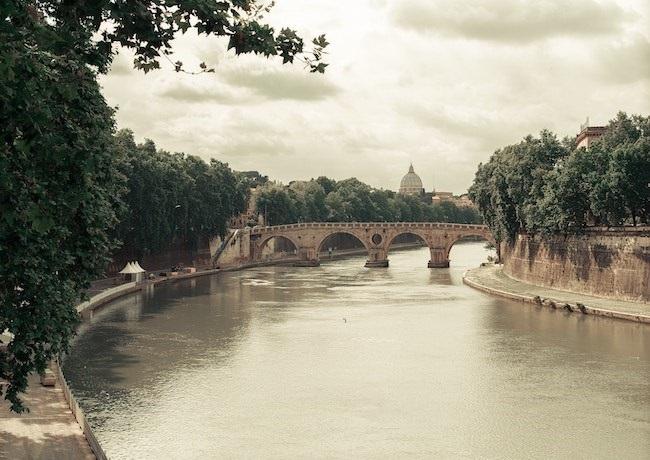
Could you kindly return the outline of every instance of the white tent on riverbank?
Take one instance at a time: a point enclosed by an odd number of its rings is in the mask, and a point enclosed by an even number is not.
[[[131,281],[139,282],[143,280],[145,271],[136,260],[132,262],[128,262],[126,265],[119,273],[126,276],[130,276]]]

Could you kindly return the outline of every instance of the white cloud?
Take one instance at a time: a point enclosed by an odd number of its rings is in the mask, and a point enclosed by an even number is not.
[[[225,82],[232,86],[250,89],[253,93],[266,99],[277,100],[302,100],[306,101],[326,99],[335,95],[339,92],[339,88],[330,81],[326,75],[308,73],[299,66],[282,66],[274,62],[263,61],[256,59],[251,65],[239,66],[231,66],[222,73]],[[242,60],[247,59],[243,56]]]
[[[650,80],[650,40],[642,35],[636,35],[629,40],[611,45],[606,47],[598,58],[600,65],[599,71],[605,78],[611,82],[624,84]]]
[[[252,99],[248,94],[239,93],[228,86],[214,83],[209,85],[203,85],[195,83],[191,84],[186,81],[175,81],[159,93],[161,97],[184,103],[217,103],[227,105],[239,105],[244,104]]]
[[[433,2],[429,0],[406,0],[396,3],[392,11],[393,18],[399,26],[421,32],[434,32],[460,36],[473,39],[499,42],[526,43],[551,37],[564,36],[584,36],[589,37],[619,32],[628,16],[618,5],[611,3],[603,3],[593,0],[573,0],[569,2],[562,0],[529,1],[525,0],[441,0]]]

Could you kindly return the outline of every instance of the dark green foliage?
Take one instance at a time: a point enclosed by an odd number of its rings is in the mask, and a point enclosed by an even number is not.
[[[489,163],[479,166],[474,183],[470,189],[470,196],[482,212],[484,220],[492,229],[497,240],[512,239],[517,232],[537,225],[537,203],[544,195],[544,186],[547,175],[555,166],[559,160],[568,154],[567,149],[549,131],[543,131],[538,139],[529,135],[520,143],[503,148],[494,154]]]
[[[308,54],[303,53],[303,40],[287,28],[278,33],[261,21],[268,8],[256,0],[118,0],[59,1],[3,0],[0,4],[0,328],[13,334],[6,353],[0,353],[0,377],[10,382],[5,397],[17,413],[25,409],[17,395],[25,390],[29,373],[42,371],[47,362],[65,350],[79,318],[73,306],[91,279],[102,271],[116,243],[109,233],[120,214],[124,219],[116,234],[124,236],[126,244],[142,244],[145,250],[162,245],[164,237],[187,239],[212,232],[223,233],[227,217],[243,207],[244,183],[233,181],[232,171],[217,161],[208,165],[194,158],[157,152],[152,142],[136,148],[129,136],[118,137],[117,148],[112,138],[114,126],[113,115],[99,92],[95,74],[107,72],[118,45],[135,53],[134,66],[146,72],[160,67],[160,58],[170,59],[173,36],[193,28],[200,34],[224,36],[236,53],[258,53],[266,56],[279,55],[286,64],[299,56],[312,72],[323,72],[326,65],[322,61],[327,41],[319,36]],[[131,189],[126,201],[140,211],[123,212],[124,176],[129,176]],[[170,214],[170,207],[175,201],[181,215]],[[198,72],[214,72],[204,62]],[[207,197],[204,201],[185,195],[194,193]],[[182,61],[173,64],[176,71],[184,71]],[[140,231],[151,231],[151,241],[144,235]]]
[[[71,60],[96,67],[101,72],[105,72],[110,66],[116,44],[135,53],[134,66],[146,72],[160,67],[160,58],[172,55],[172,40],[179,34],[193,28],[200,34],[226,37],[229,41],[228,46],[238,54],[254,53],[266,56],[280,55],[285,63],[294,61],[294,57],[301,57],[312,72],[323,72],[327,65],[322,60],[327,42],[322,36],[313,40],[313,50],[308,54],[303,54],[303,41],[293,30],[285,28],[278,33],[270,26],[261,22],[264,14],[271,8],[258,0],[175,0],[145,0],[123,1],[105,0],[83,1],[51,1],[5,0],[0,5],[0,17],[3,23],[3,28],[17,30],[34,41],[35,46]],[[176,61],[175,66],[176,71],[181,71],[184,63]],[[203,64],[200,71],[206,72],[213,71]],[[101,27],[108,22],[112,23],[112,27]]]
[[[209,164],[196,157],[177,153],[173,154],[157,149],[151,140],[137,146],[130,131],[124,129],[116,135],[116,140],[120,167],[127,179],[128,192],[123,199],[127,207],[116,232],[116,238],[122,241],[129,254],[144,255],[162,251],[180,242],[191,248],[202,239],[225,234],[229,218],[245,210],[248,184],[241,185],[240,178],[226,165],[213,159]]]
[[[539,138],[528,137],[518,144],[509,146],[495,152],[488,163],[480,165],[469,193],[498,240],[512,240],[518,232],[539,233],[546,235],[561,233],[577,233],[591,225],[619,226],[650,222],[650,117],[630,116],[620,112],[609,124],[606,133],[587,150],[575,148],[572,141],[559,142],[549,131],[543,131]]]
[[[284,187],[278,186],[272,184],[264,187],[262,192],[257,195],[256,200],[257,209],[265,215],[265,223],[268,225],[279,225],[289,223],[296,222],[296,213],[295,204],[288,192]]]
[[[323,189],[326,195],[333,191],[336,185],[336,181],[332,179],[328,178],[324,176],[321,176],[316,179],[316,181]]]
[[[242,186],[249,188],[255,188],[265,184],[269,181],[268,176],[262,175],[257,171],[240,171],[237,173]]]
[[[14,411],[21,412],[24,408],[18,396],[26,387],[28,374],[33,371],[42,372],[49,361],[65,350],[79,318],[73,306],[94,275],[106,265],[114,245],[107,231],[115,222],[123,181],[115,165],[112,139],[113,115],[101,95],[93,73],[84,66],[52,55],[22,43],[5,41],[0,38],[0,202],[0,331],[8,330],[14,335],[6,353],[0,352],[0,378],[10,381],[6,397]]]
[[[258,212],[266,216],[266,225],[278,225],[299,222],[421,222],[439,222],[480,223],[481,219],[476,209],[468,207],[459,207],[449,201],[436,205],[425,203],[417,197],[400,195],[391,191],[375,189],[354,178],[337,181],[322,176],[315,180],[293,182],[287,187],[277,184],[270,184],[257,190],[256,205]]]

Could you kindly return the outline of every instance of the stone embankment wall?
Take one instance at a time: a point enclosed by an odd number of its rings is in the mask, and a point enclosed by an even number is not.
[[[524,234],[519,235],[513,244],[502,244],[501,253],[505,273],[514,279],[538,285],[592,295],[636,301],[650,302],[650,226],[620,229],[590,229],[584,235],[570,236],[558,236],[543,239]]]
[[[231,267],[235,267],[248,264],[250,261],[250,231],[247,229],[238,229],[234,230],[230,230],[224,247],[220,252],[216,265],[221,268]],[[210,253],[213,258],[219,250],[218,248],[223,244],[221,238],[216,238],[210,242]]]

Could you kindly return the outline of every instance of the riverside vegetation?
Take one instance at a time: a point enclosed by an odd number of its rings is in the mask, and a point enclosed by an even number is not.
[[[469,191],[470,197],[477,205],[486,223],[498,241],[511,241],[520,231],[545,236],[557,234],[575,234],[590,226],[618,226],[650,223],[650,117],[628,115],[621,112],[608,124],[606,133],[588,149],[576,149],[574,139],[559,140],[556,135],[544,129],[538,137],[528,136],[520,142],[497,150],[487,163],[479,165],[474,182]]]

